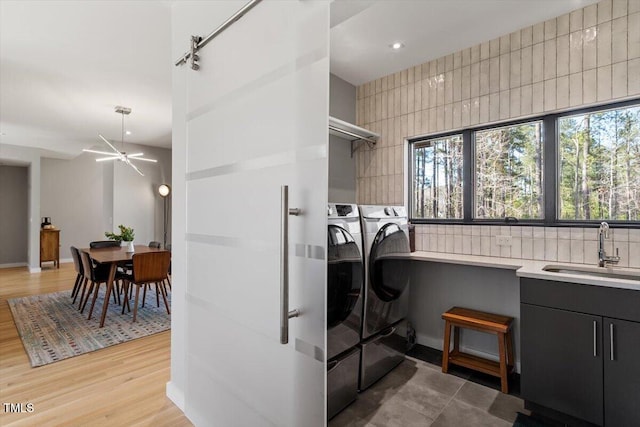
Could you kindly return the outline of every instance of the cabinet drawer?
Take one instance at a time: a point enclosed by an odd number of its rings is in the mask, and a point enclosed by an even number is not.
[[[640,291],[563,282],[526,278],[521,278],[520,283],[521,302],[524,303],[549,307],[621,319],[640,322]]]

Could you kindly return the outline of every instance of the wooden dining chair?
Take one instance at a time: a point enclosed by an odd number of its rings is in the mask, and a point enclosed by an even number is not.
[[[88,317],[88,319],[91,319],[93,311],[99,290],[99,285],[104,283],[106,285],[109,279],[109,269],[98,266],[94,266],[93,262],[87,252],[80,252],[80,254],[85,274],[85,280],[80,299],[80,310],[82,314],[93,291],[93,298]],[[120,299],[117,282],[113,292],[114,303],[120,303]],[[117,272],[114,280],[118,281],[121,280],[121,275]],[[90,282],[90,286],[85,297],[86,284]],[[107,304],[108,300],[103,303]]]
[[[167,299],[167,292],[163,282],[167,278],[170,260],[170,254],[167,250],[161,252],[135,253],[132,258],[133,264],[132,275],[124,277],[124,298],[122,310],[124,314],[125,307],[129,308],[129,286],[136,285],[136,292],[133,313],[133,322],[136,322],[140,288],[142,287],[146,290],[146,285],[151,284],[155,284],[156,296],[159,302],[159,296],[162,295],[168,315],[171,313]]]

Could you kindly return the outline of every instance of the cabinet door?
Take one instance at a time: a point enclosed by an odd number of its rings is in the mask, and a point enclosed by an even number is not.
[[[41,234],[41,261],[50,261],[53,257],[53,234],[44,230]]]
[[[616,319],[604,318],[604,372],[605,426],[640,426],[640,323],[625,321]]]
[[[521,383],[522,397],[532,402],[599,425],[603,423],[602,317],[526,304],[521,304]]]

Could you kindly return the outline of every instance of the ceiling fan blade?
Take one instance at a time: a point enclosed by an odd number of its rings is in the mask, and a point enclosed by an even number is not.
[[[120,158],[116,156],[112,156],[114,157],[110,157],[100,158],[96,159],[96,162],[108,161],[113,160],[120,160]]]
[[[127,164],[128,164],[137,172],[142,176],[144,176],[144,175],[135,165],[131,163],[127,160]]]
[[[145,153],[139,152],[141,153],[127,154],[127,157],[139,157],[143,155]]]
[[[121,155],[121,152],[114,146],[105,138],[102,135],[98,134],[99,137],[111,148],[119,155]]]
[[[113,156],[118,156],[119,154],[107,152],[94,150],[88,149],[84,149],[81,151],[86,152],[98,154]]]
[[[157,160],[153,159],[150,159],[138,157],[135,157],[130,159],[131,160],[137,160],[149,162],[157,163]],[[128,156],[126,157],[131,157],[129,156]]]

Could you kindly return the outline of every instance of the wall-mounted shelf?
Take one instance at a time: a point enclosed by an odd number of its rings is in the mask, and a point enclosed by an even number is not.
[[[380,138],[380,135],[368,130],[330,116],[329,119],[329,134],[351,141],[351,157],[358,147],[357,143],[362,142],[366,142],[370,147],[376,144],[378,139]]]

